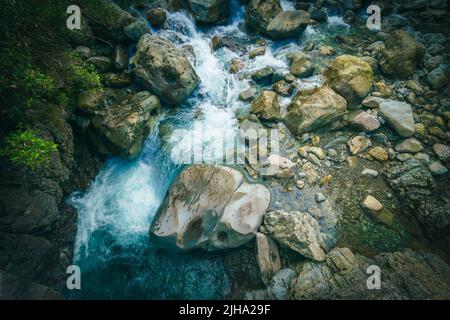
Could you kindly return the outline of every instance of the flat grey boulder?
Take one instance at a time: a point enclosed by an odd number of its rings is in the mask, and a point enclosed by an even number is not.
[[[382,100],[380,104],[380,111],[383,117],[390,126],[396,131],[398,135],[405,138],[413,136],[415,132],[414,120],[411,105],[405,102],[402,102],[390,100]]]

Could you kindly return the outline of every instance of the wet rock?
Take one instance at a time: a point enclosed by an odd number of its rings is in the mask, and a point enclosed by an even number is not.
[[[154,218],[150,231],[150,237],[156,243],[171,249],[186,250],[201,248],[209,251],[239,247],[254,238],[263,219],[264,214],[270,203],[270,191],[261,184],[249,184],[243,180],[243,175],[238,171],[225,166],[203,165],[193,165],[182,171],[172,184]]]
[[[77,103],[77,110],[78,110],[85,114],[92,114],[99,108],[102,101],[103,96],[103,92],[101,90],[97,90],[93,89],[95,90],[90,90],[84,91],[78,96]]]
[[[225,45],[221,37],[219,36],[213,36],[213,38],[211,40],[211,46],[213,51],[215,51],[225,46]]]
[[[448,85],[449,81],[449,76],[450,72],[448,67],[445,65],[441,64],[436,68],[431,71],[427,76],[427,80],[433,89],[438,90],[447,85]]]
[[[284,268],[279,271],[271,280],[269,285],[267,288],[267,293],[269,298],[275,300],[285,300],[288,298],[288,294],[290,286],[292,280],[296,275],[295,271],[289,268]]]
[[[260,32],[265,33],[269,24],[276,15],[283,11],[279,0],[251,0],[247,8],[245,19],[247,24],[252,28]]]
[[[324,9],[313,8],[310,13],[312,19],[320,23],[327,22],[328,18],[327,13]]]
[[[428,169],[429,169],[433,176],[438,176],[446,174],[448,171],[448,169],[439,162],[437,161],[433,161],[428,165]]]
[[[281,268],[281,262],[277,244],[268,236],[261,233],[256,233],[256,254],[258,265],[260,269],[262,279],[265,284],[269,284],[272,278]]]
[[[294,37],[304,31],[310,22],[310,16],[308,12],[300,10],[287,10],[279,13],[271,20],[267,27],[266,32],[269,36],[275,39],[282,39]]]
[[[144,20],[137,20],[137,21],[130,24],[124,28],[124,31],[127,37],[133,41],[137,42],[143,35],[147,34],[151,31],[150,30],[147,24]]]
[[[148,134],[156,125],[156,117],[160,110],[160,103],[157,97],[150,94],[149,92],[144,91],[136,94],[128,100],[123,101],[117,104],[110,105],[96,112],[91,122],[93,130],[89,132],[91,139],[97,147],[99,152],[103,154],[107,154],[124,156],[130,158],[136,157],[140,153],[144,141]]]
[[[245,90],[241,92],[240,91],[239,98],[240,100],[246,102],[253,100],[256,96],[257,94],[257,90],[254,88],[250,88]]]
[[[382,204],[374,197],[370,195],[369,195],[365,197],[362,204],[363,208],[367,210],[371,213],[375,215],[379,214],[383,208]]]
[[[284,80],[280,80],[273,84],[273,90],[279,94],[283,96],[290,96],[292,92],[293,88],[293,86],[292,86]]]
[[[450,268],[439,256],[429,253],[417,252],[407,249],[391,253],[383,253],[370,258],[353,254],[349,248],[336,248],[327,254],[325,263],[308,262],[303,265],[298,277],[293,280],[289,293],[290,297],[301,300],[308,299],[438,299],[448,297],[450,290],[449,276]],[[383,266],[382,271],[381,285],[379,290],[370,290],[367,286],[367,268],[371,265]]]
[[[125,70],[128,66],[128,55],[126,51],[121,45],[115,47],[113,60],[113,64],[114,68],[120,71],[121,71]]]
[[[408,138],[398,144],[394,147],[397,152],[417,153],[423,150],[423,146],[422,146],[421,142],[414,138]]]
[[[325,127],[329,130],[332,129],[340,124],[339,122],[347,110],[347,104],[345,99],[328,87],[324,86],[325,87],[299,91],[294,97],[286,115],[284,116],[283,121],[290,131],[294,134],[300,135],[306,132],[311,132]]]
[[[439,144],[433,144],[433,150],[440,160],[444,162],[449,162],[450,160],[450,147],[446,145],[437,143]]]
[[[369,132],[377,130],[380,126],[381,125],[377,118],[374,116],[364,111],[360,111],[354,113],[349,116],[349,124],[351,128],[360,132]]]
[[[253,80],[258,83],[267,84],[272,82],[272,78],[275,71],[275,69],[274,68],[270,66],[267,66],[263,68],[259,70],[258,70],[251,75],[252,80]]]
[[[123,88],[128,86],[132,84],[132,80],[131,75],[127,72],[123,72],[119,74],[115,73],[108,73],[103,75],[102,78],[102,82],[106,87],[113,88]]]
[[[141,38],[137,45],[137,50],[130,62],[135,65],[134,74],[144,87],[148,89],[164,102],[170,104],[178,104],[191,95],[198,85],[200,81],[190,63],[181,50],[176,47],[166,39],[159,37],[146,35]]]
[[[315,195],[315,199],[317,203],[320,203],[325,201],[326,200],[325,196],[321,193],[316,193]]]
[[[371,142],[369,138],[365,136],[360,135],[356,136],[355,136],[346,142],[352,155],[355,155],[362,152],[366,150],[371,146]]]
[[[359,57],[348,55],[343,55],[336,58],[332,63],[328,71],[328,75],[330,82],[330,87],[336,92],[346,99],[349,107],[356,107],[367,95],[372,90],[373,82],[373,71],[370,65]]]
[[[256,58],[257,56],[261,56],[265,54],[266,50],[266,48],[264,47],[259,47],[249,52],[249,58],[252,59]]]
[[[63,296],[58,292],[51,288],[37,283],[28,281],[9,273],[0,270],[0,276],[2,288],[0,292],[0,299],[3,300],[63,300]]]
[[[112,64],[111,59],[110,59],[107,57],[98,56],[94,56],[86,60],[86,62],[90,64],[94,67],[97,72],[102,73],[108,72],[111,68]]]
[[[396,30],[389,35],[385,42],[385,48],[380,51],[380,56],[379,60],[382,71],[387,76],[393,78],[406,79],[413,75],[417,65],[421,61],[424,56],[425,52],[424,46],[418,42],[404,31],[402,30]]]
[[[379,161],[385,161],[389,160],[389,155],[387,150],[381,147],[377,146],[373,148],[371,148],[368,152],[368,154],[375,159]]]
[[[151,25],[155,28],[159,28],[163,26],[166,21],[166,12],[164,9],[160,8],[153,8],[148,11],[146,16]]]
[[[280,115],[280,108],[279,99],[277,93],[273,91],[265,90],[252,102],[251,112],[257,115],[261,118],[267,120],[275,120],[279,119]]]
[[[196,21],[202,23],[213,23],[222,22],[227,19],[230,14],[230,0],[187,0],[191,11]]]
[[[275,154],[271,154],[262,165],[259,173],[263,176],[273,176],[279,178],[288,178],[294,176],[294,170],[296,165],[290,160],[284,157]]]
[[[383,117],[392,128],[402,137],[410,137],[414,134],[415,130],[413,114],[411,106],[407,103],[390,100],[381,100],[380,111]]]
[[[241,60],[237,58],[233,58],[230,63],[230,67],[229,72],[233,74],[235,74],[237,73],[245,67],[245,63]]]
[[[306,78],[311,76],[314,72],[314,68],[311,62],[308,58],[307,56],[300,54],[293,54],[287,57],[291,60],[290,69],[290,73],[295,76],[301,78]]]
[[[317,222],[310,214],[296,211],[291,212],[281,211],[271,211],[264,216],[264,224],[261,231],[268,234],[274,238],[279,244],[297,252],[306,257],[316,261],[323,261],[325,258],[325,244]]]

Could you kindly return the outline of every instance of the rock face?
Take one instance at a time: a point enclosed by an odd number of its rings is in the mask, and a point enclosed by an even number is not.
[[[257,115],[261,118],[267,120],[277,120],[280,116],[280,108],[279,99],[277,93],[273,91],[265,90],[252,102],[251,108],[251,112]]]
[[[371,66],[361,58],[349,55],[343,55],[336,58],[331,65],[328,72],[329,73],[330,87],[335,91],[346,99],[349,107],[357,107],[363,98],[364,99],[371,90],[373,85],[373,71]]]
[[[325,258],[325,244],[317,222],[310,214],[301,212],[271,211],[264,216],[264,225],[261,230],[272,237],[281,245],[291,249],[310,259],[318,261],[323,261]]]
[[[247,8],[246,15],[245,19],[247,24],[254,29],[260,32],[265,33],[269,24],[273,18],[283,11],[279,0],[251,0]]]
[[[202,23],[215,23],[224,21],[228,17],[230,13],[230,0],[187,0],[191,11],[196,21]]]
[[[405,102],[401,102],[390,100],[382,100],[380,104],[380,111],[383,117],[392,128],[402,137],[410,137],[414,135],[415,131],[414,120],[411,105]]]
[[[165,103],[175,105],[180,103],[192,94],[198,85],[200,81],[192,66],[181,50],[165,39],[157,36],[145,35],[139,41],[137,45],[137,50],[130,62],[135,65],[134,73],[136,77],[141,83]]]
[[[144,140],[152,129],[156,124],[156,117],[159,113],[161,107],[158,98],[145,90],[136,94],[130,99],[117,104],[108,106],[96,112],[91,122],[93,130],[90,135],[92,140],[97,147],[100,153],[105,154],[119,155],[132,158],[138,155],[141,151]]]
[[[271,37],[275,39],[282,39],[294,37],[300,33],[305,30],[310,21],[310,16],[308,12],[301,10],[287,10],[279,13],[271,20],[267,27],[266,33]]]
[[[380,51],[380,57],[379,62],[382,70],[385,75],[392,78],[406,79],[413,75],[418,62],[421,61],[425,53],[425,49],[423,45],[419,43],[407,33],[402,30],[397,30],[392,32],[385,42],[385,48]]]
[[[157,243],[172,249],[190,250],[197,248],[202,248],[210,251],[238,247],[254,238],[259,227],[262,222],[264,214],[270,203],[270,192],[265,186],[258,184],[250,184],[244,181],[241,172],[228,167],[208,165],[194,165],[183,171],[173,183],[166,195],[163,203],[156,214],[150,229],[150,236]]]
[[[325,87],[299,91],[295,96],[292,103],[289,107],[288,113],[284,116],[283,121],[292,133],[297,134],[301,134],[305,132],[310,132],[326,126],[330,129],[340,120],[347,110],[347,104],[345,99],[328,87],[324,86]]]
[[[450,267],[437,255],[413,251],[409,249],[397,252],[380,254],[370,259],[362,256],[353,254],[348,248],[336,248],[327,254],[325,263],[309,262],[305,263],[298,276],[292,282],[289,292],[289,297],[298,300],[307,299],[447,299],[450,293]],[[381,267],[381,281],[379,290],[369,290],[367,286],[368,275],[366,272],[371,264]]]

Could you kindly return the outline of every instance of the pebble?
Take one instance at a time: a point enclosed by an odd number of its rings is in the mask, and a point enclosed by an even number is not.
[[[432,175],[437,176],[443,175],[447,173],[448,171],[448,169],[438,161],[432,161],[428,166],[429,169],[432,174]]]
[[[403,141],[395,146],[395,150],[402,153],[404,152],[411,153],[415,153],[419,152],[423,150],[423,147],[420,141],[414,138],[408,138]]]
[[[370,195],[367,195],[362,204],[362,206],[370,212],[370,213],[375,214],[379,213],[383,208],[382,204],[374,197]]]
[[[440,160],[446,162],[450,160],[450,147],[442,144],[441,144],[438,143],[433,145],[433,150]]]
[[[315,199],[317,203],[320,203],[325,201],[326,200],[325,196],[321,193],[316,193],[315,195]]]
[[[297,180],[296,183],[296,187],[299,189],[303,189],[305,185],[305,182],[301,180]]]
[[[367,168],[364,168],[362,172],[361,171],[361,175],[367,176],[376,177],[378,176],[378,172],[375,170]]]

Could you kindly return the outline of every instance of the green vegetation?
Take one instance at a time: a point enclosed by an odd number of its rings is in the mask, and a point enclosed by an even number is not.
[[[57,145],[50,141],[43,139],[38,136],[38,131],[33,129],[27,129],[23,130],[19,130],[12,133],[5,139],[6,145],[4,149],[0,150],[0,154],[8,156],[15,165],[28,167],[33,170],[35,170],[41,167],[47,167],[50,165],[52,153],[57,152]]]

